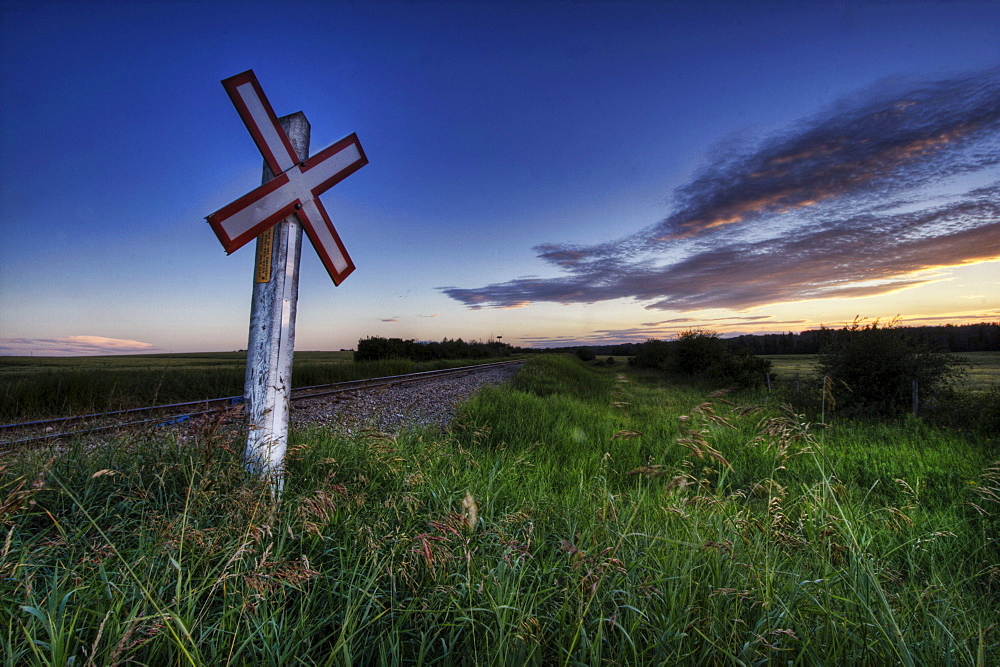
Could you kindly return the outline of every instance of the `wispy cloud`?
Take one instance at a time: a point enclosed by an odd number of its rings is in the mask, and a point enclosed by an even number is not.
[[[758,316],[732,317],[714,318],[687,318],[689,317],[675,318],[657,322],[643,323],[642,326],[647,327],[651,327],[667,325],[690,324],[699,324],[712,323],[712,326],[730,326],[734,324],[741,325],[748,322],[755,322],[772,319],[770,315],[760,315]],[[800,323],[804,321],[799,320],[794,323]]]
[[[380,321],[386,323],[392,323],[400,321],[398,316],[392,316],[394,317],[385,318],[381,318]]]
[[[1000,310],[989,310],[985,311],[970,311],[949,313],[945,315],[931,316],[918,316],[910,317],[901,323],[906,326],[917,326],[925,324],[931,324],[943,321],[952,324],[976,324],[984,322],[1000,322]]]
[[[933,281],[935,269],[1000,258],[1000,182],[994,179],[1000,156],[1000,68],[974,74],[927,82],[886,81],[754,146],[720,150],[698,174],[674,192],[671,215],[631,236],[597,245],[547,244],[535,247],[538,257],[563,273],[553,278],[524,277],[476,288],[441,288],[444,293],[474,309],[520,307],[534,302],[585,303],[632,297],[650,308],[681,311],[708,308],[742,309],[797,300],[884,294]]]
[[[160,351],[150,343],[132,340],[83,335],[75,335],[62,338],[45,339],[41,338],[0,338],[0,355],[6,356],[27,355],[33,354],[41,356],[68,356],[125,354]]]
[[[520,340],[529,346],[542,347],[581,345],[599,345],[629,343],[640,343],[650,339],[661,339],[670,338],[691,329],[704,327],[730,337],[746,333],[780,333],[810,324],[808,320],[776,320],[768,316],[756,316],[709,319],[679,318],[665,321],[645,323],[635,327],[612,329],[602,329],[575,336],[521,336]]]

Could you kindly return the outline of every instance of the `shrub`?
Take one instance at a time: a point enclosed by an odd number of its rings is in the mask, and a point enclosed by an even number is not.
[[[917,381],[920,403],[932,403],[946,392],[950,384],[962,374],[961,358],[935,351],[925,339],[899,328],[898,318],[883,326],[876,320],[866,323],[864,319],[856,318],[853,323],[834,333],[820,356],[818,367],[821,374],[830,378],[838,410],[848,414],[879,416],[901,415],[912,407],[913,381]]]
[[[725,341],[719,338],[715,332],[701,329],[692,329],[679,334],[675,343],[671,370],[685,375],[696,376],[718,377],[722,376],[729,357],[729,349]]]
[[[641,368],[651,368],[690,377],[699,377],[725,381],[743,387],[749,387],[762,382],[771,365],[770,361],[756,356],[745,349],[733,350],[725,340],[719,339],[717,333],[707,330],[693,329],[680,334],[674,342],[650,340],[641,345],[629,364]]]
[[[741,387],[750,387],[761,384],[765,381],[772,365],[770,360],[755,355],[747,349],[729,350],[723,358],[715,371],[717,377],[728,380]]]
[[[993,438],[1000,437],[1000,382],[996,382],[982,391],[963,389],[950,389],[941,393],[931,406],[923,406],[919,413],[922,418],[936,426],[963,431],[975,432]]]
[[[638,346],[634,354],[629,361],[629,365],[633,367],[666,370],[670,353],[670,344],[666,341],[650,339]]]
[[[579,347],[576,351],[576,356],[581,360],[585,362],[592,361],[596,359],[596,353],[592,348],[588,347]]]

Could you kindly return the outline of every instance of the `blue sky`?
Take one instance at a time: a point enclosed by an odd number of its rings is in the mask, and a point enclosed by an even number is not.
[[[363,336],[502,338],[521,345],[639,341],[701,326],[723,332],[792,331],[898,314],[911,324],[1000,320],[1000,143],[1000,4],[989,2],[334,3],[323,2],[0,2],[0,355],[232,350],[246,347],[253,258],[251,245],[227,257],[203,218],[260,184],[261,158],[219,81],[252,68],[279,116],[302,110],[312,123],[312,152],[356,131],[371,163],[321,197],[358,269],[336,288],[308,245],[303,252],[296,348],[349,349]]]

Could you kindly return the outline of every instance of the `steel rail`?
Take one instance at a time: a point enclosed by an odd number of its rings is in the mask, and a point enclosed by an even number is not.
[[[0,432],[21,429],[48,427],[55,424],[67,425],[81,422],[162,411],[175,411],[153,418],[97,426],[55,433],[49,433],[8,441],[0,441],[0,453],[28,444],[144,425],[158,426],[179,423],[195,417],[219,413],[243,404],[245,398],[238,396],[185,402],[49,419],[0,425]],[[347,393],[355,391],[423,381],[454,375],[462,375],[513,364],[521,364],[523,359],[412,373],[293,388],[290,400],[295,401]],[[192,406],[208,406],[220,403],[224,405],[198,411],[176,411],[177,409]]]
[[[12,441],[0,442],[0,454],[3,450],[13,448],[18,445],[69,437],[75,437],[103,431],[108,431],[149,424],[154,425],[167,425],[181,422],[194,417],[222,412],[224,408],[214,408],[214,409],[184,414],[180,418],[168,419],[168,415],[155,418],[108,425],[97,426],[84,429],[55,433],[48,433]]]
[[[196,405],[203,405],[226,401],[233,405],[241,404],[245,398],[241,396],[215,399],[207,399],[154,406],[118,410],[105,412],[54,418],[18,423],[12,423],[0,425],[0,432],[13,429],[38,427],[56,424],[66,424],[84,421],[91,419],[112,417],[150,412],[157,410],[165,410]]]

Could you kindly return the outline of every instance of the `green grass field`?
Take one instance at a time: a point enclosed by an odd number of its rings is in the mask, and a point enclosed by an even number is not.
[[[981,389],[989,385],[997,384],[1000,380],[1000,352],[975,352],[958,355],[968,360],[968,368],[967,385],[973,388]]]
[[[6,356],[0,357],[0,382],[9,377],[34,372],[69,371],[148,371],[155,372],[167,369],[186,370],[205,369],[237,370],[242,372],[245,366],[246,352],[209,352],[203,353],[153,354],[63,357]],[[353,361],[353,352],[295,351],[295,362],[299,364],[332,363],[349,363]]]
[[[0,653],[4,664],[541,664],[996,664],[1000,659],[1000,458],[996,443],[958,430],[932,429],[916,418],[890,424],[836,423],[821,429],[767,401],[764,394],[720,394],[707,385],[673,384],[633,369],[588,367],[564,355],[530,359],[510,385],[484,390],[464,405],[452,430],[347,436],[325,429],[293,432],[284,498],[273,507],[265,484],[244,475],[239,459],[240,445],[205,430],[193,446],[127,437],[103,449],[72,445],[60,453],[38,451],[4,459],[0,475],[0,510],[4,525],[0,578]]]
[[[964,388],[976,390],[984,390],[989,386],[1000,382],[1000,352],[973,352],[954,355],[965,360],[967,372],[962,384]],[[815,374],[818,355],[765,355],[772,363],[772,372],[779,376],[787,378],[793,377],[797,372],[804,378]]]

